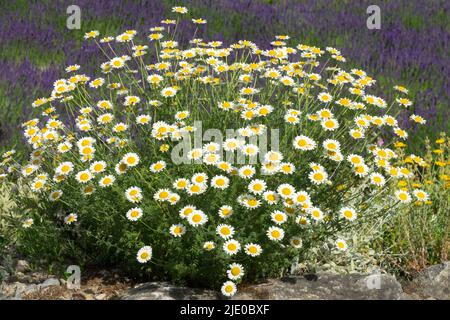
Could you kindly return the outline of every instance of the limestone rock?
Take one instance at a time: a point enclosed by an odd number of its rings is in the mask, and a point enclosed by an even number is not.
[[[15,268],[16,272],[20,272],[23,273],[31,270],[30,266],[28,262],[29,261],[23,260],[18,260]]]
[[[137,285],[122,296],[122,300],[202,300],[219,299],[220,297],[218,293],[214,291],[202,289],[196,289],[184,287],[178,287],[166,282],[151,282]]]
[[[410,284],[405,287],[405,291],[414,299],[427,299],[450,300],[450,261],[445,262],[445,263],[429,267],[422,271],[419,276],[414,279]]]
[[[293,300],[311,300],[322,299],[333,300],[342,299],[346,300],[351,299],[378,300],[396,300],[403,299],[404,297],[401,285],[393,276],[387,275],[349,275],[321,274],[320,275],[309,277],[296,276],[286,277],[279,279],[272,279],[260,284],[251,285],[240,287],[238,294],[232,299],[252,300],[256,299]],[[221,295],[217,292],[209,290],[185,288],[186,287],[176,287],[167,283],[159,283],[153,282],[139,285],[127,292],[122,298],[128,300],[144,300],[179,299],[183,300],[192,299],[222,299]]]
[[[49,287],[56,286],[60,286],[60,281],[58,279],[54,278],[49,278],[42,283],[38,285],[39,290],[41,290]]]

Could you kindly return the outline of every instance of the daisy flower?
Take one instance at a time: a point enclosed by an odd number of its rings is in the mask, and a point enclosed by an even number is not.
[[[169,230],[170,234],[175,237],[180,237],[185,234],[186,230],[185,226],[181,224],[175,224],[171,226]]]
[[[187,219],[193,212],[197,210],[198,209],[194,206],[192,206],[188,205],[179,210],[179,214],[182,219]]]
[[[145,263],[151,260],[152,256],[152,247],[150,246],[143,246],[137,253],[137,261],[140,263]]]
[[[34,223],[34,220],[32,218],[28,218],[24,220],[22,224],[22,227],[26,229],[30,228]]]
[[[128,167],[127,164],[123,163],[124,162],[119,162],[115,167],[115,172],[119,175],[120,175],[124,174],[127,170]]]
[[[258,256],[262,253],[262,249],[260,245],[252,243],[248,243],[250,244],[246,244],[244,250],[246,254],[251,256],[254,257]]]
[[[216,165],[220,160],[220,156],[218,154],[214,153],[205,153],[203,157],[203,161],[205,164],[212,165]]]
[[[296,223],[303,227],[304,227],[310,224],[310,220],[307,217],[300,215],[296,217]]]
[[[362,177],[366,176],[368,174],[369,170],[368,166],[364,164],[359,164],[354,167],[354,171],[357,176]]]
[[[353,166],[357,166],[363,164],[364,164],[364,158],[359,155],[354,154],[350,154],[347,158],[347,161],[351,163]]]
[[[157,74],[152,74],[146,77],[147,81],[151,84],[157,85],[163,81],[164,79],[161,75]]]
[[[384,186],[386,181],[385,180],[384,176],[379,173],[373,172],[369,177],[370,183],[377,186]]]
[[[172,8],[172,12],[176,13],[185,14],[189,11],[188,10],[186,7],[176,6]]]
[[[99,182],[100,187],[104,188],[107,187],[111,186],[115,181],[115,177],[112,175],[107,175],[103,177],[102,177]]]
[[[133,167],[139,164],[140,159],[138,155],[135,153],[127,153],[123,156],[122,161],[122,162],[126,164],[129,167]]]
[[[241,202],[244,207],[251,210],[254,209],[258,208],[261,204],[261,202],[257,199],[254,197],[250,196],[246,196],[242,198]]]
[[[100,173],[106,170],[107,165],[105,161],[97,161],[92,163],[89,169],[93,174],[94,174]]]
[[[293,145],[295,149],[306,151],[304,150],[312,150],[316,148],[316,142],[308,137],[306,136],[298,136],[294,139],[293,144]]]
[[[267,162],[271,162],[275,163],[280,162],[283,160],[283,156],[280,152],[274,151],[268,151],[264,156],[264,160]]]
[[[186,190],[188,194],[192,196],[192,195],[196,195],[204,193],[206,190],[207,189],[205,184],[196,184],[195,183],[188,185],[188,186]]]
[[[159,161],[150,165],[150,171],[153,173],[155,173],[163,171],[166,167],[166,162],[164,161]]]
[[[411,202],[411,198],[410,194],[406,191],[402,190],[398,190],[394,192],[396,199],[403,203],[407,203]]]
[[[191,179],[192,183],[199,184],[206,184],[208,180],[208,177],[206,173],[197,173],[193,175]]]
[[[169,87],[162,89],[161,94],[163,97],[168,98],[174,97],[177,93],[177,89],[176,89],[173,87]]]
[[[255,168],[253,166],[247,165],[240,168],[239,167],[238,173],[240,177],[246,179],[250,179],[256,172]]]
[[[203,154],[203,150],[200,148],[196,148],[189,151],[187,156],[189,160],[198,160],[202,158]]]
[[[285,199],[287,198],[291,198],[294,194],[295,193],[295,189],[292,185],[288,184],[282,184],[278,186],[277,191],[280,196]]]
[[[123,67],[125,64],[125,60],[121,57],[115,57],[109,61],[109,65],[113,68],[115,69],[119,69]]]
[[[233,214],[233,210],[231,206],[225,205],[224,205],[220,207],[218,213],[219,217],[225,219],[229,217]]]
[[[249,87],[245,87],[241,89],[240,92],[241,95],[253,95],[258,93],[259,91],[260,90],[255,88]]]
[[[63,162],[60,164],[58,166],[55,170],[56,173],[59,174],[64,175],[68,175],[73,171],[74,167],[73,163],[68,161],[67,162]]]
[[[85,39],[95,38],[99,35],[99,31],[95,30],[91,31],[87,33],[85,33],[84,38]]]
[[[279,210],[277,210],[271,213],[271,220],[275,223],[279,225],[280,225],[286,222],[287,220],[287,215],[283,212]]]
[[[263,194],[263,199],[269,204],[276,204],[278,201],[278,196],[276,192],[272,191],[265,191]]]
[[[137,203],[141,201],[143,198],[142,193],[142,189],[138,187],[134,186],[129,188],[125,191],[125,193],[126,199],[131,202],[133,203]]]
[[[279,168],[280,172],[287,175],[291,174],[295,172],[295,168],[294,164],[287,162],[282,162],[284,163],[280,163]]]
[[[237,150],[241,145],[242,147],[242,140],[240,140],[233,138],[229,138],[224,141],[222,146],[225,151],[233,151]]]
[[[126,215],[127,219],[131,221],[135,221],[139,220],[142,216],[143,214],[143,210],[140,208],[138,206],[127,211]]]
[[[65,153],[71,150],[72,149],[72,145],[71,143],[66,141],[67,142],[65,142],[58,144],[57,149],[58,152],[61,153]]]
[[[76,174],[76,180],[80,183],[86,183],[92,179],[93,177],[92,173],[88,170],[83,170],[85,171],[81,171]]]
[[[325,171],[321,170],[314,170],[309,173],[308,177],[312,183],[318,185],[326,183],[328,178],[328,174]]]
[[[214,249],[215,247],[215,243],[211,241],[208,241],[203,244],[203,249],[207,251],[210,251]]]
[[[186,110],[184,111],[180,111],[175,114],[175,119],[179,121],[183,120],[189,117],[190,113],[190,112]]]
[[[225,240],[233,237],[234,233],[235,232],[233,227],[229,225],[225,224],[219,224],[216,229],[216,233]]]
[[[313,207],[308,210],[308,211],[312,218],[313,219],[316,221],[322,221],[324,218],[324,213],[318,208]]]
[[[87,196],[93,194],[93,193],[95,190],[94,186],[92,185],[88,185],[82,188],[83,195]]]
[[[227,281],[222,285],[221,290],[222,294],[227,297],[230,297],[234,295],[237,291],[236,285],[231,281]]]
[[[113,126],[112,131],[118,133],[123,132],[127,130],[128,129],[128,125],[122,122],[119,123]]]
[[[345,219],[350,221],[354,221],[357,217],[357,213],[356,212],[353,208],[345,207],[343,208],[341,208],[339,212],[341,217]]]
[[[186,189],[186,188],[189,184],[189,180],[188,180],[184,178],[177,178],[173,184],[173,187],[178,190],[182,190]]]
[[[319,101],[327,103],[332,101],[332,96],[329,94],[325,92],[321,92],[318,96]]]
[[[189,215],[187,219],[190,225],[194,226],[195,227],[203,225],[208,221],[208,217],[200,210],[195,210]]]
[[[285,122],[293,125],[298,124],[300,122],[300,118],[296,116],[290,114],[286,114],[284,117]]]
[[[68,225],[73,224],[71,223],[77,222],[78,218],[77,214],[73,213],[71,213],[64,218],[64,223]]]
[[[205,144],[203,147],[203,151],[206,153],[215,153],[220,151],[220,145],[218,143],[210,142],[212,143]]]
[[[267,235],[270,240],[275,241],[279,241],[283,239],[284,237],[284,230],[280,228],[272,226],[267,231]]]
[[[240,151],[245,155],[251,157],[251,156],[255,156],[258,154],[259,150],[259,149],[256,145],[252,144],[246,144],[242,146],[241,145]]]
[[[339,141],[331,139],[326,139],[322,144],[323,148],[324,148],[329,151],[337,151],[340,149],[340,145]]]
[[[237,280],[243,277],[245,273],[244,272],[244,268],[241,264],[235,263],[233,263],[228,266],[227,275],[230,280]]]
[[[348,247],[346,241],[345,241],[342,239],[337,239],[335,242],[336,248],[340,251],[346,251]]]
[[[97,122],[100,124],[107,124],[111,122],[114,118],[114,115],[110,113],[104,113],[97,117]]]
[[[333,118],[330,118],[322,120],[321,125],[325,130],[329,131],[333,131],[339,128],[339,124],[337,120]]]
[[[265,191],[266,187],[266,184],[264,180],[258,179],[254,179],[256,180],[252,180],[248,186],[249,193],[250,192],[256,194],[261,194]]]
[[[290,240],[290,242],[291,246],[297,249],[301,248],[303,244],[302,239],[298,237],[292,237]]]
[[[429,195],[424,191],[420,189],[417,189],[413,191],[413,195],[416,197],[418,201],[425,202],[429,199]]]
[[[233,239],[229,239],[231,240],[227,240],[223,245],[223,249],[227,255],[233,255],[237,253],[241,248],[241,246],[239,242]]]
[[[404,98],[397,98],[396,101],[399,105],[406,107],[408,107],[412,105],[412,101],[408,100],[410,99]]]
[[[137,124],[144,125],[150,123],[151,119],[152,119],[151,116],[147,115],[138,115],[140,116],[136,117],[136,122]]]
[[[49,200],[52,201],[56,201],[61,198],[62,194],[63,194],[62,190],[54,190],[56,191],[52,191],[49,196]]]
[[[230,163],[225,161],[221,161],[216,164],[217,168],[218,168],[228,173],[234,172],[233,171],[234,169]]]
[[[211,179],[211,187],[221,189],[226,189],[229,185],[229,178],[226,177],[221,175],[217,175],[219,176],[216,176]]]

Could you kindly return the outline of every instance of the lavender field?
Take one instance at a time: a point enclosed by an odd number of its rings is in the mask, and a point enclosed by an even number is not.
[[[203,17],[209,22],[197,35],[208,40],[215,39],[230,43],[239,39],[249,39],[266,48],[275,34],[289,34],[293,42],[321,46],[334,46],[341,49],[352,65],[364,69],[379,80],[378,87],[381,91],[396,84],[401,84],[409,88],[415,100],[413,108],[404,114],[404,126],[408,126],[409,111],[427,118],[428,124],[415,133],[416,145],[421,145],[425,136],[436,137],[440,131],[449,131],[450,71],[449,59],[450,53],[450,2],[417,0],[379,1],[382,19],[380,30],[369,30],[366,26],[366,8],[373,3],[367,1],[263,0],[185,0],[182,4],[190,7],[192,17]],[[159,23],[160,17],[169,12],[171,7],[179,2],[171,0],[123,1],[99,0],[95,1],[81,0],[75,2],[81,9],[81,30],[68,30],[66,26],[66,9],[73,1],[27,1],[2,1],[0,15],[0,146],[21,141],[16,133],[21,121],[32,113],[31,100],[47,93],[55,79],[60,77],[65,65],[77,63],[83,66],[83,72],[90,73],[99,62],[99,52],[95,46],[81,41],[85,32],[95,29],[106,35],[113,35],[128,27],[142,32]],[[186,23],[181,25],[181,37],[187,41],[194,32],[194,26]]]

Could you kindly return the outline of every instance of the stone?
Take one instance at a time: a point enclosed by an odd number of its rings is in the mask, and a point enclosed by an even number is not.
[[[42,283],[38,285],[38,289],[41,290],[48,287],[59,286],[60,286],[60,281],[58,279],[54,278],[49,278]]]
[[[107,295],[103,293],[95,296],[95,300],[105,300],[107,296],[105,296]]]
[[[29,261],[23,260],[18,260],[15,268],[16,272],[24,273],[31,270],[30,266],[28,262]]]
[[[291,276],[278,279],[271,279],[259,284],[248,285],[240,289],[232,299],[245,300],[258,300],[262,299],[285,300],[348,300],[352,299],[365,300],[399,300],[405,298],[401,285],[393,276],[380,274],[370,275],[350,275],[320,274],[315,277]],[[223,298],[218,292],[204,289],[195,289],[183,287],[177,287],[165,282],[153,282],[138,285],[120,298],[127,300],[171,300],[175,299],[184,300],[190,299],[194,300],[217,299]]]
[[[349,300],[353,299],[364,300],[399,300],[404,298],[402,288],[400,284],[393,276],[380,274],[368,275],[360,275],[354,274],[348,275],[326,274],[320,274],[315,278],[309,280],[304,277],[298,276],[292,276],[279,279],[271,279],[264,283],[248,286],[239,291],[232,299],[250,300],[259,299],[288,300]]]
[[[428,267],[424,270],[409,284],[405,286],[405,291],[412,299],[423,299],[450,300],[450,260],[441,264]]]
[[[15,292],[14,299],[18,299],[18,300],[22,299],[22,296],[25,295],[31,294],[39,291],[39,289],[37,285],[35,284],[31,284],[27,285],[22,283],[15,283],[13,287],[14,289],[15,287]]]
[[[151,282],[137,285],[120,298],[124,300],[203,300],[220,299],[220,295],[216,292],[211,290],[182,287],[178,287],[166,282]]]

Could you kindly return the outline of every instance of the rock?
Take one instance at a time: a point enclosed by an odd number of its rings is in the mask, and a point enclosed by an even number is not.
[[[410,284],[405,287],[405,290],[412,299],[427,299],[450,300],[450,260],[442,264],[431,266],[422,271]]]
[[[31,294],[39,291],[39,289],[37,285],[35,284],[31,284],[27,285],[22,283],[15,283],[14,287],[15,287],[16,290],[15,291],[14,299],[22,299],[22,296],[25,295]]]
[[[105,300],[107,296],[105,296],[107,295],[103,293],[95,296],[95,300]]]
[[[41,290],[48,287],[56,286],[60,286],[60,281],[58,279],[54,278],[49,278],[42,283],[38,285],[38,289]]]
[[[31,270],[30,266],[28,262],[29,261],[23,260],[18,260],[15,268],[16,272],[24,273]]]
[[[94,295],[86,293],[81,292],[83,293],[80,294],[84,297],[85,300],[95,300]]]
[[[275,300],[315,300],[319,299],[334,300],[342,299],[345,300],[353,299],[372,300],[397,300],[405,298],[401,285],[393,276],[380,274],[370,275],[350,275],[320,274],[315,277],[308,277],[309,280],[301,276],[292,276],[279,279],[272,279],[262,283],[253,285],[243,286],[232,299],[247,300],[274,299]],[[127,300],[168,300],[177,299],[184,300],[191,299],[195,300],[214,299],[220,299],[224,298],[218,292],[204,289],[194,289],[182,287],[177,287],[167,283],[161,283],[153,282],[139,285],[129,291],[120,298]]]
[[[308,280],[304,277],[296,276],[287,277],[279,279],[271,279],[264,283],[248,286],[237,292],[239,293],[232,299],[241,299],[246,300],[263,299],[286,300],[348,300],[352,299],[365,300],[396,300],[403,299],[404,297],[401,285],[393,276],[380,274],[368,275],[352,275],[320,274],[315,278],[310,278],[313,280]]]
[[[120,298],[124,300],[202,300],[219,299],[220,295],[216,292],[211,290],[187,288],[188,287],[178,287],[166,282],[151,282],[137,285]]]

